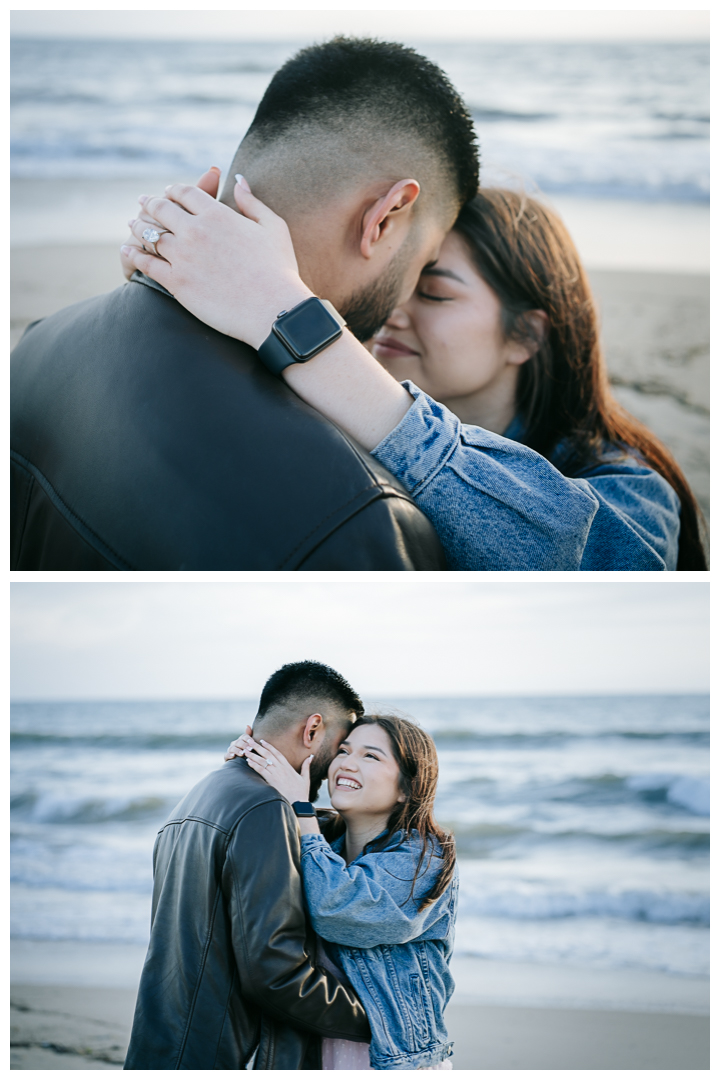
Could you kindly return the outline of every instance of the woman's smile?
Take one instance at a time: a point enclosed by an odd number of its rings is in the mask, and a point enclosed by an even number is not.
[[[385,334],[382,334],[374,339],[373,350],[375,356],[379,359],[393,359],[398,356],[420,356],[419,352],[395,338]]]
[[[362,785],[358,783],[358,781],[346,776],[337,776],[335,780],[335,787],[346,787],[355,790],[359,790]]]

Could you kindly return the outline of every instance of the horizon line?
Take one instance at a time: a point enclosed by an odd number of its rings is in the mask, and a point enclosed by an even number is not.
[[[229,35],[214,37],[199,36],[192,33],[169,35],[151,31],[135,35],[52,32],[39,30],[35,32],[10,33],[10,40],[43,40],[110,41],[134,43],[145,41],[157,41],[173,43],[180,41],[213,44],[243,43],[252,44],[305,44],[307,36],[284,37],[271,35],[256,36]],[[673,45],[696,44],[710,44],[710,35],[677,38],[677,35],[662,37],[619,36],[595,37],[503,37],[466,35],[455,38],[420,33],[416,35],[405,35],[406,39],[427,44],[465,44],[469,42],[507,45],[518,44],[583,44],[587,45],[608,44],[664,44]]]
[[[710,688],[703,690],[632,690],[576,691],[507,692],[454,694],[430,693],[420,695],[403,693],[368,693],[364,695],[370,701],[389,698],[418,701],[437,700],[483,700],[501,698],[521,698],[596,697],[663,697],[710,696]],[[249,696],[162,697],[158,696],[129,698],[123,697],[49,697],[38,698],[20,697],[10,699],[10,704],[150,704],[154,703],[171,704],[193,704],[251,702],[260,698],[258,694]]]

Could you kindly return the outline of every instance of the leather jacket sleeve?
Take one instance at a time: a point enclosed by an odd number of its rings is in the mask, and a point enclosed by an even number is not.
[[[257,1006],[284,1021],[323,1036],[370,1042],[370,1031],[364,1010],[354,992],[313,964],[306,949],[309,930],[304,910],[300,872],[300,845],[296,822],[290,807],[282,799],[273,799],[252,808],[239,822],[228,844],[223,872],[223,886],[230,910],[232,943],[243,995],[252,999]]]

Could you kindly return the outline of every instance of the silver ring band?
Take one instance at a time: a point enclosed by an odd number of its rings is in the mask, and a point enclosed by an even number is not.
[[[156,245],[160,238],[160,236],[170,231],[161,227],[160,228],[148,227],[142,232],[142,238],[145,242],[143,246],[144,250],[148,251],[157,257],[161,257],[157,250]],[[145,243],[149,246],[145,246]]]

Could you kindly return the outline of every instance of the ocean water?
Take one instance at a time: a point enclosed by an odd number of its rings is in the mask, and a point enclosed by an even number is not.
[[[408,700],[388,703],[414,717],[434,735],[441,763],[436,816],[456,833],[460,863],[461,896],[456,953],[494,959],[706,976],[709,962],[709,708],[707,696]],[[254,702],[175,703],[15,704],[11,712],[12,934],[19,939],[144,944],[148,940],[154,837],[162,821],[197,780],[220,765],[226,745],[254,716]]]
[[[546,192],[595,198],[706,203],[709,197],[709,47],[704,44],[422,44],[417,47],[439,63],[448,73],[471,107],[481,142],[485,182],[519,179]],[[271,76],[300,43],[114,42],[13,39],[11,46],[11,134],[12,176],[21,178],[114,180],[129,177],[189,178],[215,163],[225,171]]]

